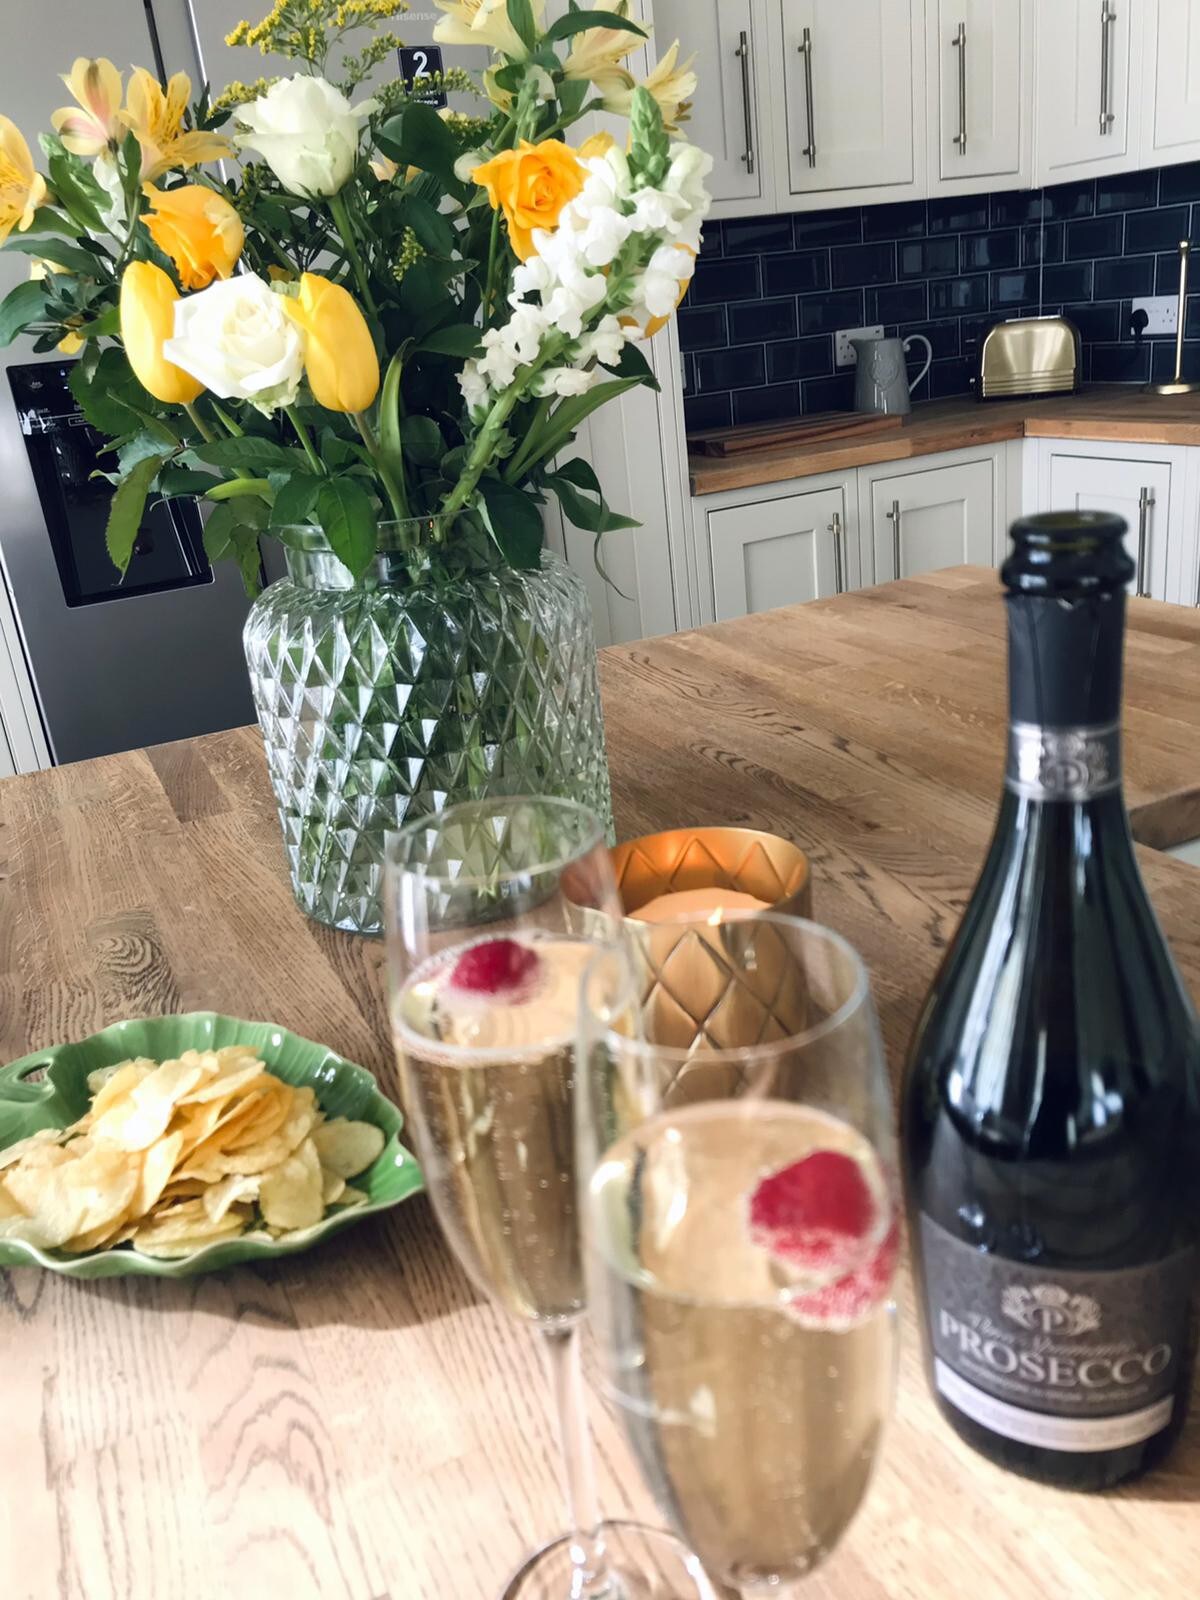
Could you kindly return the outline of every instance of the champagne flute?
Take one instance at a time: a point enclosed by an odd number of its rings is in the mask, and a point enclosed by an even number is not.
[[[890,1296],[899,1238],[898,1184],[884,1060],[865,970],[855,952],[837,935],[798,918],[768,915],[662,924],[644,929],[632,954],[598,952],[585,975],[577,1097],[577,1162],[590,1309],[607,1391],[664,1517],[717,1580],[748,1597],[786,1594],[834,1548],[865,1495],[891,1403],[895,1368],[895,1311]]]
[[[570,1531],[526,1560],[503,1591],[505,1600],[635,1600],[643,1596],[688,1600],[713,1595],[692,1557],[672,1536],[627,1523],[599,1522],[579,1364],[578,1333],[584,1302],[574,1171],[573,1086],[579,992],[583,971],[602,941],[615,939],[622,911],[601,827],[591,812],[566,800],[508,799],[458,806],[406,826],[389,841],[385,895],[393,1029],[405,1104],[436,1216],[456,1255],[476,1285],[505,1310],[540,1331],[558,1413]]]

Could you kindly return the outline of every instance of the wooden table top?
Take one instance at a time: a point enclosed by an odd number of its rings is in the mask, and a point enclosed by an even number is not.
[[[560,1529],[555,1442],[534,1337],[477,1299],[418,1198],[300,1258],[178,1284],[136,1278],[73,1283],[28,1269],[0,1272],[0,1594],[11,1600],[489,1600],[524,1549]],[[623,837],[674,824],[741,823],[788,834],[812,855],[816,914],[854,942],[870,964],[891,1065],[898,1066],[918,1007],[971,887],[991,828],[1002,764],[1004,683],[1001,606],[992,574],[964,568],[603,653],[603,677],[619,831]],[[0,783],[0,1060],[88,1032],[123,1016],[202,1008],[275,1020],[369,1065],[394,1094],[377,945],[317,929],[292,906],[257,731],[246,729]],[[908,1274],[900,1282],[903,1335],[896,1417],[869,1501],[838,1554],[807,1586],[813,1600],[1015,1600],[1170,1600],[1195,1592],[1200,1528],[1200,1406],[1164,1469],[1103,1499],[1056,1493],[1008,1476],[969,1452],[937,1418],[921,1375]],[[1200,614],[1140,601],[1132,605],[1127,702],[1129,793],[1139,833],[1163,843],[1200,833]],[[1200,876],[1188,865],[1142,850],[1152,896],[1193,990],[1200,993]],[[601,1489],[608,1510],[654,1515],[614,1427],[595,1404]]]
[[[1166,445],[1200,445],[1200,395],[1155,396],[1131,385],[1092,386],[1078,394],[982,402],[966,397],[919,403],[901,427],[876,436],[764,447],[721,458],[692,454],[689,459],[691,491],[697,496],[949,451],[965,449],[1025,437],[1069,438]]]

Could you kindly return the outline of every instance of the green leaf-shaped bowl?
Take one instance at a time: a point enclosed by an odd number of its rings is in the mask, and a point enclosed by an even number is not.
[[[40,1051],[0,1069],[0,1150],[42,1128],[67,1126],[84,1114],[91,1102],[86,1078],[93,1070],[143,1055],[159,1062],[179,1057],[186,1049],[215,1049],[234,1044],[251,1044],[272,1073],[292,1084],[310,1086],[325,1113],[373,1123],[385,1133],[385,1149],[371,1167],[351,1181],[370,1196],[367,1204],[331,1213],[319,1223],[285,1240],[242,1238],[220,1241],[179,1259],[160,1259],[136,1252],[127,1245],[78,1255],[0,1238],[0,1266],[36,1265],[71,1277],[94,1278],[131,1274],[179,1278],[251,1261],[268,1260],[301,1251],[367,1216],[393,1206],[424,1188],[421,1172],[413,1155],[398,1141],[403,1119],[399,1109],[380,1094],[371,1074],[329,1049],[271,1024],[245,1021],[207,1012],[122,1021],[83,1040]]]

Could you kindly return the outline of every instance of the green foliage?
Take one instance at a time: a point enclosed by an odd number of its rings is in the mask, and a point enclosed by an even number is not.
[[[141,458],[122,480],[113,496],[106,531],[106,542],[110,559],[122,574],[127,570],[142,519],[150,486],[167,457],[160,453]]]
[[[533,52],[537,46],[538,32],[532,9],[531,0],[507,0],[507,14],[515,31],[528,51]]]
[[[270,518],[271,527],[275,528],[306,525],[310,521],[320,487],[323,480],[315,476],[306,474],[294,474],[283,480],[276,491]]]
[[[470,192],[454,173],[454,164],[460,153],[458,142],[436,111],[430,107],[415,101],[409,104],[401,115],[389,119],[375,133],[376,142],[384,152],[401,166],[415,166],[439,178],[450,194],[462,200]]]
[[[0,302],[0,348],[10,345],[15,337],[44,316],[46,301],[46,294],[42,282],[31,280],[16,285]]]
[[[341,476],[322,481],[316,497],[317,517],[333,552],[357,579],[364,574],[374,555],[376,543],[377,521],[374,506],[365,489],[353,477]]]
[[[524,569],[537,568],[544,532],[538,501],[528,492],[514,488],[498,477],[484,477],[479,484],[489,530],[498,548],[510,565]]]
[[[82,361],[73,368],[67,381],[88,422],[102,432],[114,436],[138,429],[141,407],[154,404],[134,375],[123,350],[110,346],[99,353],[97,362]]]
[[[258,537],[267,527],[269,510],[264,501],[246,497],[221,502],[213,508],[205,524],[203,538],[206,555],[212,563],[225,559],[233,559],[238,565],[247,595],[252,599],[261,589],[261,554]]]
[[[636,23],[616,13],[602,10],[585,11],[573,10],[560,17],[546,32],[544,38],[550,42],[564,41],[579,33],[597,28],[613,29],[627,32],[641,38],[647,38],[646,31]]]
[[[630,117],[631,127],[630,167],[647,185],[654,186],[661,184],[669,165],[669,141],[664,128],[661,110],[653,96],[640,84],[633,91]]]

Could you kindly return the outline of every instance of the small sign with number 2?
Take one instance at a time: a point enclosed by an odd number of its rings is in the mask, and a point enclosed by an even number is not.
[[[440,82],[443,66],[441,49],[437,46],[420,46],[416,47],[403,47],[398,50],[401,74],[411,97],[420,103],[441,109],[448,105],[448,97]],[[430,83],[428,88],[424,86],[424,80],[437,80]]]

